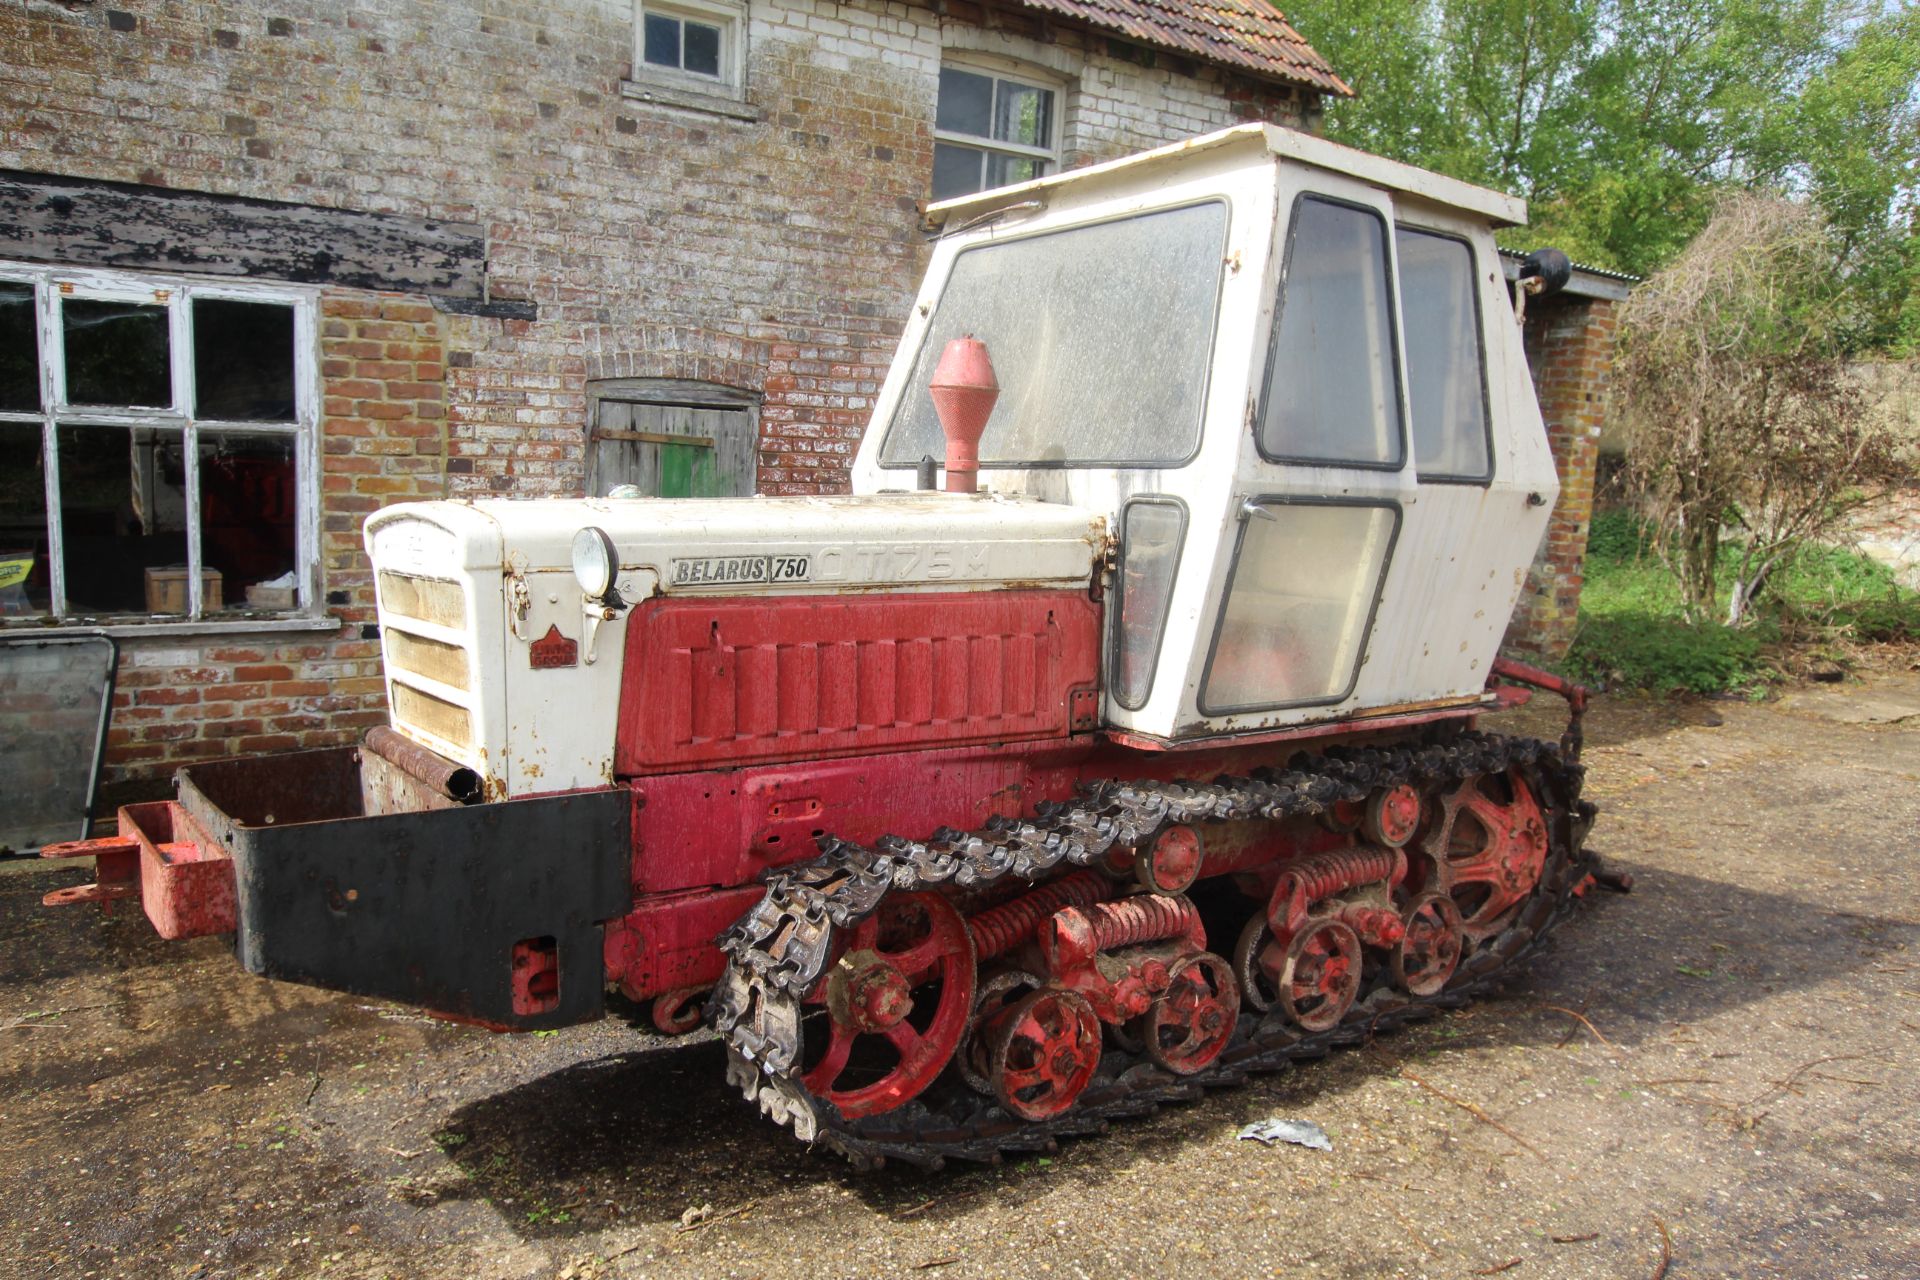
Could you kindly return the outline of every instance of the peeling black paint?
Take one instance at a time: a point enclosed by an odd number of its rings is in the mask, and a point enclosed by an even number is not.
[[[484,239],[478,226],[281,202],[0,169],[0,256],[70,266],[169,269],[229,277],[392,290],[486,307]]]

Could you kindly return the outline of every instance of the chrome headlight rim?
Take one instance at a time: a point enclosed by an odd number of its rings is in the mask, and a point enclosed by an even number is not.
[[[572,541],[571,552],[572,569],[577,582],[586,596],[596,600],[604,598],[613,586],[619,565],[617,550],[611,536],[604,530],[595,526],[586,526],[577,531]]]

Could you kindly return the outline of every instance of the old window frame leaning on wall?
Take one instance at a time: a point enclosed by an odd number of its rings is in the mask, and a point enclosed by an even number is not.
[[[1061,169],[1061,124],[1067,87],[1053,78],[1023,69],[1014,70],[948,53],[942,60],[935,128],[935,152],[931,191],[935,201],[1043,177]],[[1035,119],[1017,129],[1011,118],[1002,119],[1009,94],[1033,93]],[[966,96],[979,91],[978,79],[986,81],[985,133],[966,126],[974,123]],[[954,182],[969,157],[975,167],[970,184]],[[1035,134],[1040,141],[1026,141],[1014,135],[1023,132]]]
[[[317,442],[319,406],[316,347],[316,294],[311,290],[0,262],[0,288],[32,288],[32,349],[22,354],[36,373],[38,406],[0,407],[0,430],[39,429],[46,607],[0,619],[0,626],[95,624],[136,631],[186,625],[191,630],[256,630],[275,622],[311,625],[317,616]],[[181,608],[91,608],[74,596],[62,486],[62,443],[71,451],[107,432],[125,433],[131,471],[144,446],[157,460],[165,450],[180,466],[178,530],[187,568],[164,594]],[[227,460],[219,450],[226,440],[253,447],[291,453],[292,600],[248,604],[246,587],[272,580],[232,582],[216,607],[206,581],[209,499],[228,505],[231,498],[206,492],[206,449],[215,463]],[[164,321],[164,394],[85,397],[76,405],[74,381],[114,376],[68,369],[69,333],[80,333],[76,304],[90,304],[97,319],[116,307],[135,307]],[[281,412],[280,386],[271,387],[276,405],[270,416],[222,415],[210,400],[236,401],[261,390],[227,378],[236,368],[214,345],[215,320],[277,323],[273,317],[198,305],[226,303],[285,308],[290,314],[290,407]],[[150,538],[162,523],[160,507],[176,500],[154,480],[146,499],[154,508]],[[162,387],[156,353],[149,349],[146,391]],[[283,511],[259,522],[284,526],[290,514]],[[143,494],[137,478],[129,476],[129,488],[138,500]],[[204,315],[209,333],[200,333],[196,313]]]
[[[660,87],[690,93],[697,99],[708,95],[738,101],[745,96],[746,6],[726,0],[639,0],[634,9],[631,81],[636,88]],[[686,28],[689,23],[717,32],[713,73],[687,66]],[[656,36],[666,21],[676,25],[676,61],[670,64],[649,59],[649,19],[653,19]]]

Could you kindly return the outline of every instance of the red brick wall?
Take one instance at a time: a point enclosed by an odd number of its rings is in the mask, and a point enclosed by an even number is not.
[[[1526,348],[1550,445],[1562,487],[1540,551],[1530,571],[1505,643],[1513,649],[1550,658],[1562,657],[1574,638],[1593,501],[1599,440],[1610,385],[1617,305],[1606,299],[1570,297],[1564,294],[1530,303],[1525,334]]]
[[[108,774],[117,794],[161,781],[175,764],[219,754],[346,741],[381,714],[368,573],[359,553],[360,523],[379,504],[419,496],[576,494],[583,484],[589,380],[657,376],[715,382],[761,394],[758,486],[767,493],[840,492],[925,262],[920,206],[928,194],[940,63],[952,53],[1013,59],[1057,77],[1063,163],[1085,164],[1255,117],[1309,127],[1319,115],[1313,94],[1252,83],[1227,72],[1060,27],[887,0],[756,0],[748,9],[747,119],[662,105],[632,93],[632,6],[599,0],[483,5],[321,0],[131,0],[86,4],[0,4],[0,167],[478,225],[485,235],[487,300],[532,305],[534,320],[441,313],[424,300],[334,290],[322,301],[319,571],[338,630],[299,636],[129,638]]]

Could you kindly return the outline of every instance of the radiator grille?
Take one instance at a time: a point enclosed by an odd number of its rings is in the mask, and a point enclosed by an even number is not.
[[[386,659],[394,669],[424,677],[452,688],[464,690],[469,688],[470,675],[467,653],[461,646],[439,640],[417,636],[395,629],[385,633]]]

